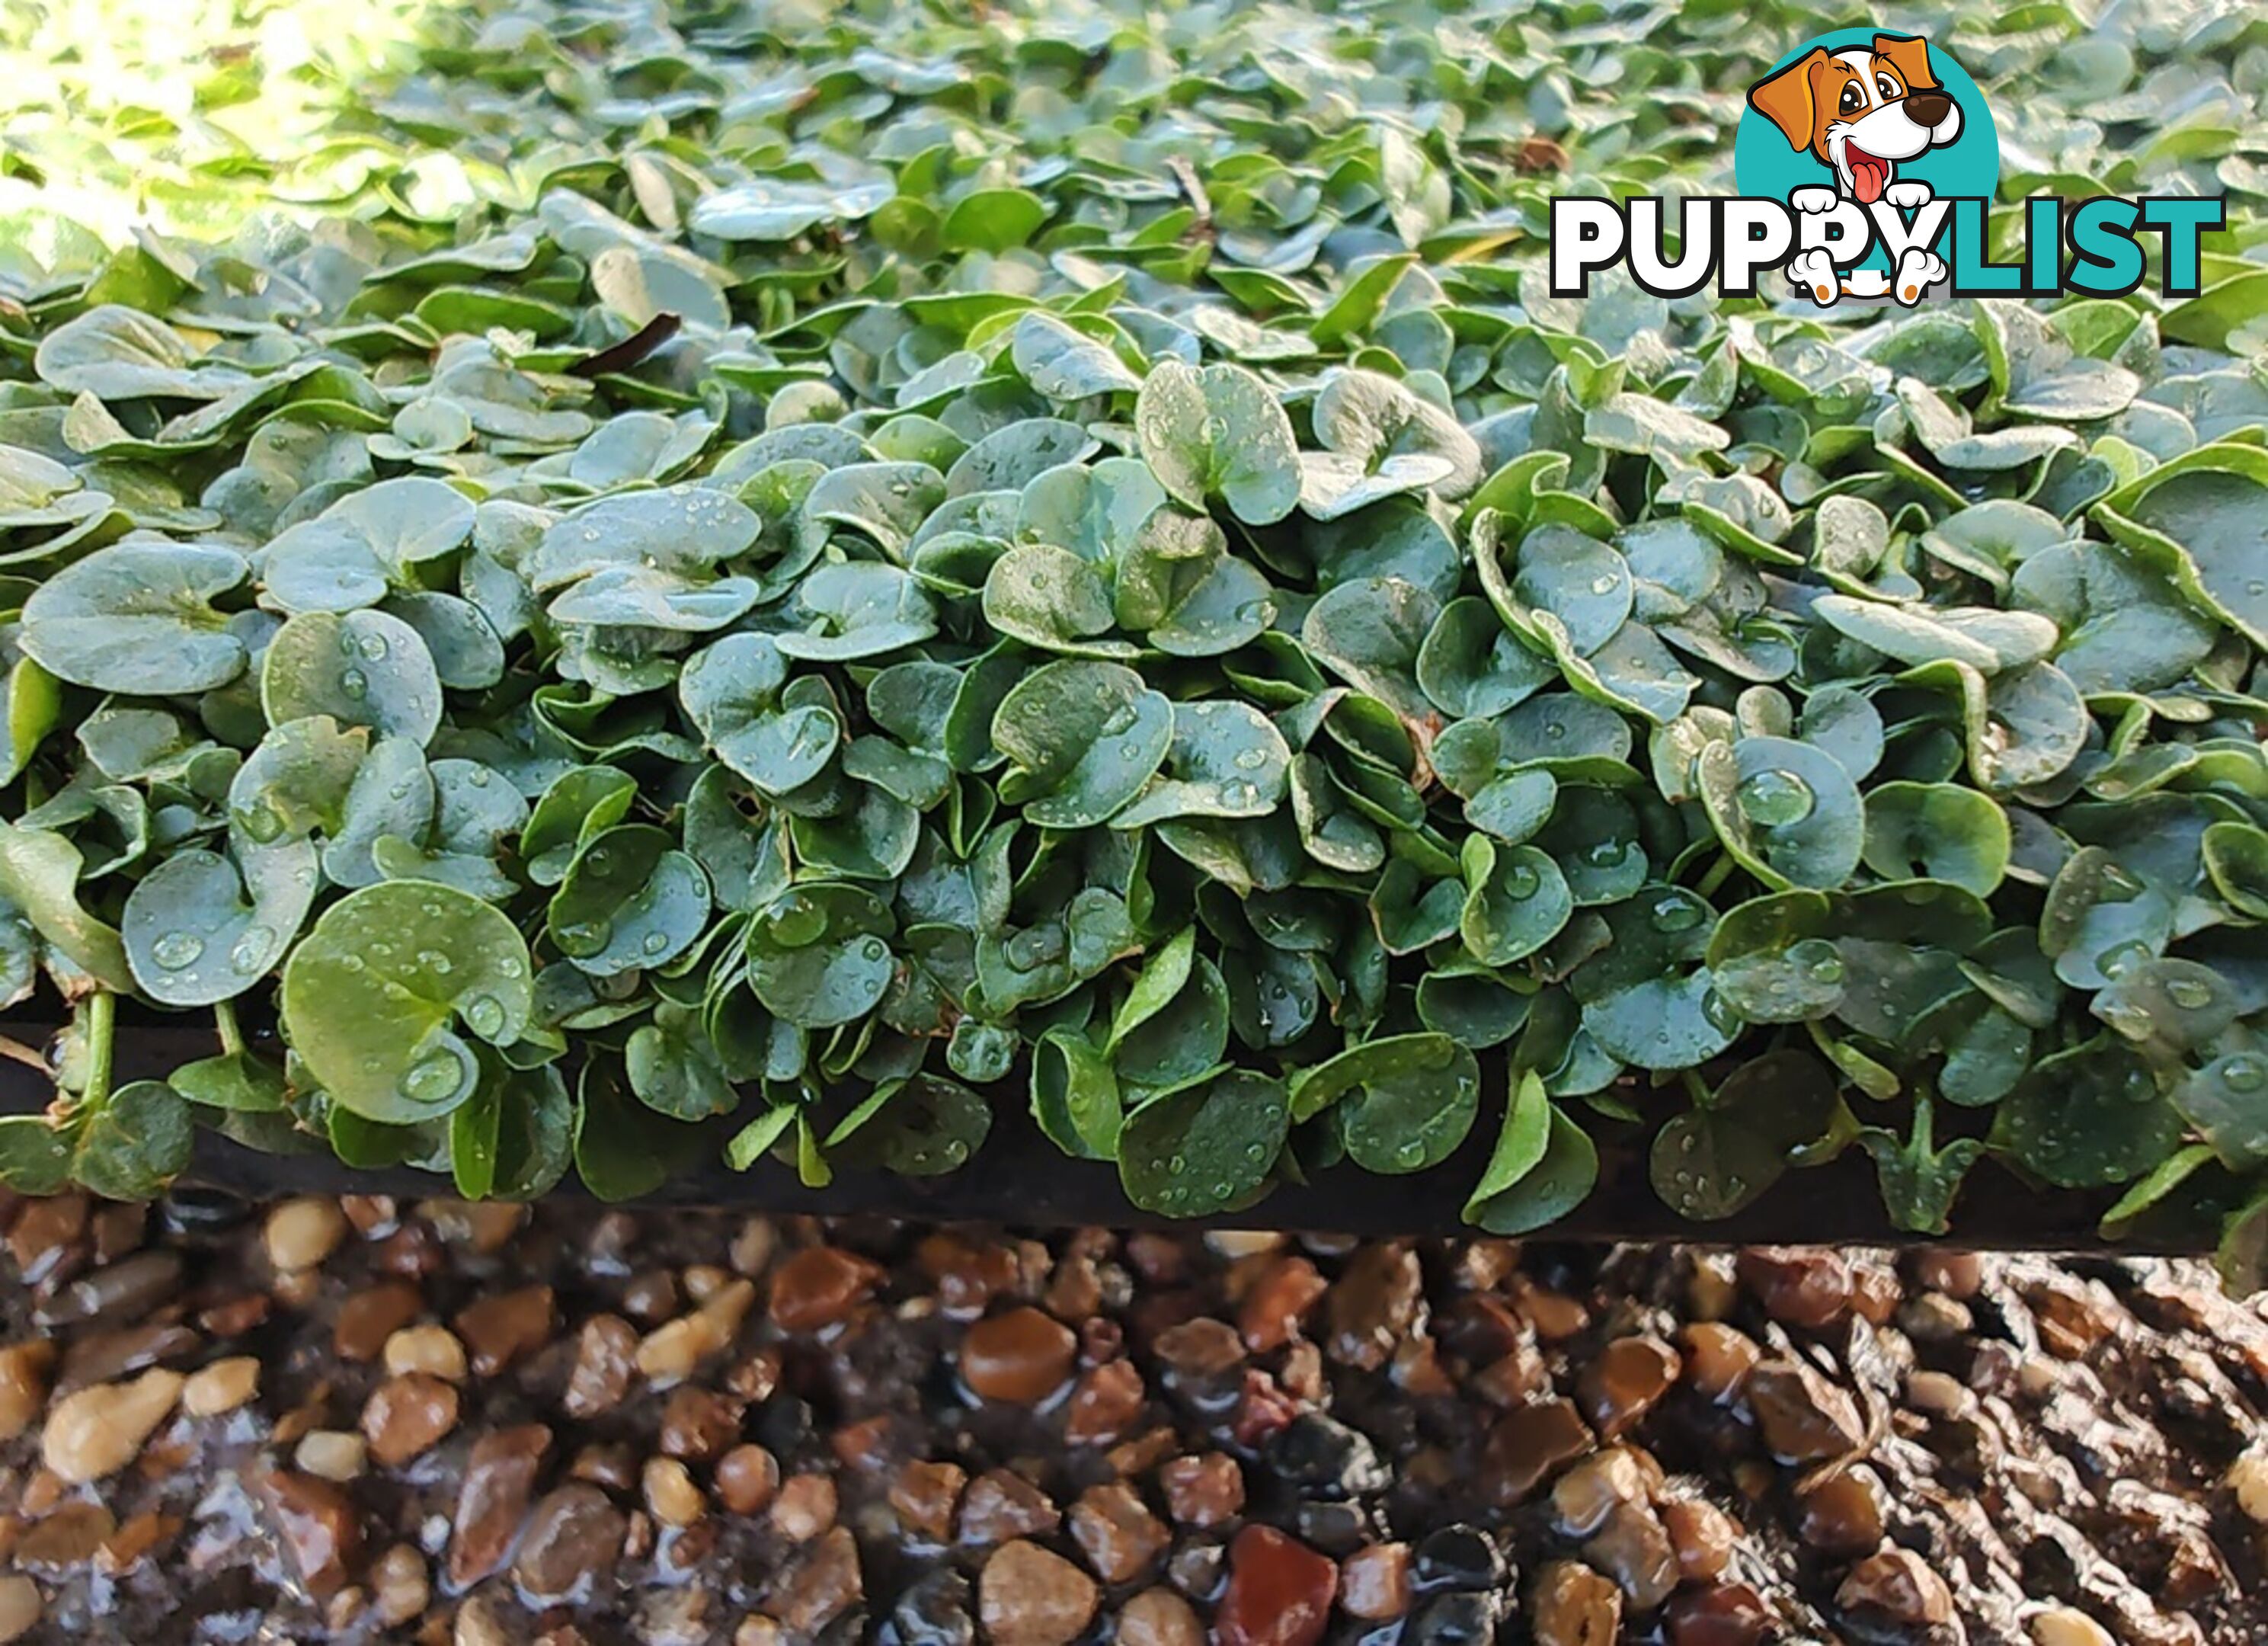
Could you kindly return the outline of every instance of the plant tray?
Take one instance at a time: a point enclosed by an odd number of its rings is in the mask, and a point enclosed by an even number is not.
[[[1130,1204],[1110,1164],[1065,1158],[1019,1103],[1001,1103],[985,1146],[964,1166],[943,1176],[914,1178],[880,1170],[839,1170],[828,1185],[806,1186],[792,1169],[768,1157],[743,1173],[727,1168],[717,1152],[639,1204],[737,1207],[771,1213],[881,1216],[932,1222],[1005,1222],[1034,1226],[1197,1226],[1447,1237],[1473,1234],[1460,1212],[1489,1155],[1491,1128],[1483,1126],[1441,1166],[1405,1176],[1377,1176],[1344,1166],[1307,1184],[1280,1184],[1261,1204],[1241,1214],[1172,1221]],[[1791,1172],[1756,1203],[1733,1217],[1701,1225],[1680,1218],[1659,1199],[1647,1177],[1648,1127],[1588,1114],[1584,1121],[1600,1152],[1600,1183],[1581,1207],[1540,1234],[1543,1239],[1918,1246],[1941,1244],[1889,1224],[1868,1159],[1855,1150],[1818,1168]],[[2106,1240],[2098,1223],[2116,1194],[2034,1188],[1987,1167],[1970,1183],[1956,1215],[1957,1245],[1964,1249],[2182,1253],[2212,1251],[2215,1231],[2205,1223],[2158,1218]],[[449,1193],[447,1179],[414,1168],[350,1169],[326,1152],[281,1155],[255,1150],[202,1131],[188,1180],[257,1199],[306,1192]],[[211,1049],[206,1030],[122,1025],[115,1052],[119,1081],[156,1077]],[[18,1062],[0,1059],[0,1112],[37,1111],[51,1094],[38,1073]],[[18,1024],[8,1031],[26,1044],[40,1044],[52,1026]],[[586,1194],[571,1172],[556,1193]],[[718,1151],[732,1126],[717,1123]]]

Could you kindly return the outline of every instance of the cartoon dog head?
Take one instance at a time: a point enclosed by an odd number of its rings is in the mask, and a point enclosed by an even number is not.
[[[1962,124],[1959,107],[1933,73],[1926,41],[1876,33],[1869,48],[1853,47],[1832,52],[1819,47],[1750,88],[1749,102],[1777,126],[1797,151],[1809,151],[1833,172],[1838,192],[1867,206],[1880,199],[1894,176],[1896,163],[1956,140]]]

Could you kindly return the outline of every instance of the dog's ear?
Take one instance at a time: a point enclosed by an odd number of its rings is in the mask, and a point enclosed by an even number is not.
[[[1919,89],[1939,89],[1939,84],[1931,68],[1926,41],[1919,38],[1903,38],[1877,33],[1873,41],[1873,50],[1875,56],[1888,60],[1909,91]]]
[[[1779,71],[1750,86],[1747,101],[1780,129],[1793,149],[1800,152],[1810,150],[1816,137],[1815,71],[1830,61],[1825,48],[1817,48]]]

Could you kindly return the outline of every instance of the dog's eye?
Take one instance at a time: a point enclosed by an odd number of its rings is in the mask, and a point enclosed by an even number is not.
[[[1849,114],[1863,107],[1864,98],[1857,82],[1846,82],[1840,95],[1838,105],[1839,112]]]
[[[1895,100],[1902,95],[1902,92],[1896,81],[1887,75],[1879,75],[1876,83],[1878,90],[1886,100]]]

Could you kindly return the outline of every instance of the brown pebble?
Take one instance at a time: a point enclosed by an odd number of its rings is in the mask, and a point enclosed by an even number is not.
[[[815,1473],[799,1473],[784,1481],[777,1494],[770,1510],[771,1524],[791,1541],[800,1543],[816,1537],[834,1524],[838,1510],[837,1487],[829,1476]]]
[[[784,1330],[794,1332],[815,1332],[844,1320],[869,1296],[884,1278],[885,1271],[869,1259],[833,1247],[817,1246],[797,1251],[775,1268],[770,1281],[770,1309],[773,1322]]]
[[[450,1583],[461,1590],[497,1569],[503,1563],[529,1501],[534,1479],[551,1440],[551,1431],[541,1424],[526,1424],[490,1431],[474,1442],[465,1467],[453,1514],[448,1563]]]
[[[1146,1391],[1141,1374],[1130,1361],[1115,1360],[1091,1369],[1081,1377],[1065,1411],[1065,1441],[1073,1443],[1107,1443],[1118,1438],[1139,1419],[1146,1402]]]
[[[1482,1466],[1484,1481],[1500,1505],[1509,1507],[1524,1500],[1562,1466],[1590,1450],[1594,1438],[1572,1402],[1555,1399],[1516,1408],[1499,1419],[1490,1432],[1483,1451]]]
[[[1573,1338],[1589,1325],[1590,1311],[1580,1300],[1543,1286],[1526,1273],[1513,1275],[1510,1288],[1520,1314],[1531,1324],[1538,1338],[1550,1344]]]
[[[86,1484],[123,1469],[140,1452],[144,1443],[173,1411],[185,1380],[180,1373],[156,1368],[129,1382],[100,1384],[63,1397],[49,1413],[41,1433],[42,1462],[61,1480],[76,1485]]]
[[[1330,1289],[1327,1309],[1329,1352],[1334,1362],[1373,1371],[1385,1365],[1412,1329],[1422,1303],[1422,1273],[1415,1251],[1397,1243],[1372,1243],[1359,1248]]]
[[[1106,1583],[1126,1583],[1144,1573],[1162,1555],[1170,1542],[1170,1533],[1130,1487],[1120,1482],[1089,1487],[1072,1506],[1069,1517],[1072,1536],[1089,1565]]]
[[[513,1576],[531,1600],[546,1605],[607,1597],[627,1527],[626,1518],[604,1491],[586,1483],[572,1481],[546,1495],[534,1507],[513,1560]]]
[[[1528,1600],[1535,1646],[1613,1646],[1621,1626],[1623,1592],[1612,1580],[1579,1561],[1561,1560],[1548,1563],[1539,1575]]]
[[[1679,1354],[1668,1344],[1651,1336],[1621,1338],[1603,1347],[1584,1369],[1579,1381],[1579,1391],[1587,1416],[1602,1438],[1614,1439],[1637,1424],[1675,1383],[1683,1367]]]
[[[1671,1646],[1755,1646],[1778,1633],[1778,1622],[1754,1588],[1746,1583],[1736,1583],[1679,1592],[1668,1603],[1667,1616]]]
[[[1161,1468],[1160,1481],[1172,1518],[1182,1525],[1203,1529],[1223,1524],[1243,1509],[1245,1488],[1241,1465],[1230,1456],[1218,1451],[1174,1458]]]
[[[1238,1325],[1245,1348],[1255,1354],[1269,1353],[1282,1347],[1302,1331],[1305,1318],[1329,1288],[1329,1284],[1306,1256],[1293,1255],[1270,1258],[1239,1304]]]
[[[342,1488],[328,1481],[290,1471],[269,1470],[260,1476],[260,1494],[274,1522],[277,1539],[307,1592],[319,1601],[330,1598],[350,1581],[361,1551],[363,1529],[353,1502]]]
[[[1795,1495],[1795,1531],[1803,1543],[1833,1558],[1852,1559],[1872,1552],[1880,1546],[1885,1532],[1882,1493],[1877,1476],[1863,1465],[1834,1472],[1800,1486]]]
[[[1836,1604],[1840,1609],[1911,1629],[1924,1629],[1949,1622],[1953,1615],[1953,1598],[1944,1579],[1914,1551],[1894,1546],[1873,1554],[1854,1566],[1836,1591]]]
[[[1364,1546],[1344,1558],[1340,1565],[1339,1605],[1351,1616],[1368,1621],[1385,1621],[1402,1616],[1409,1608],[1411,1590],[1410,1550],[1406,1543],[1392,1542]]]
[[[766,1511],[777,1495],[782,1475],[776,1457],[762,1445],[749,1443],[733,1447],[717,1462],[713,1481],[721,1503],[732,1513],[752,1517]]]
[[[11,1441],[23,1434],[39,1416],[48,1398],[48,1377],[57,1354],[52,1340],[35,1339],[0,1347],[0,1442]]]
[[[992,1646],[1066,1646],[1084,1632],[1096,1608],[1100,1592],[1094,1581],[1071,1562],[1030,1542],[1019,1539],[1005,1543],[990,1555],[979,1578],[979,1609],[985,1636]]]
[[[340,1359],[364,1363],[379,1358],[389,1336],[416,1320],[424,1310],[423,1298],[416,1286],[403,1280],[385,1280],[350,1293],[342,1303],[333,1329],[333,1345]]]
[[[460,1312],[453,1320],[455,1330],[469,1351],[473,1372],[482,1377],[493,1377],[548,1341],[553,1329],[554,1297],[549,1286],[535,1285],[482,1297]]]
[[[1625,1502],[1644,1502],[1647,1490],[1647,1477],[1632,1449],[1618,1445],[1582,1459],[1565,1471],[1552,1486],[1551,1499],[1558,1529],[1564,1535],[1580,1539],[1594,1534],[1615,1509]]]
[[[1015,1292],[1022,1273],[1014,1249],[999,1242],[979,1242],[951,1231],[937,1231],[924,1237],[916,1249],[916,1259],[936,1288],[939,1308],[949,1317],[968,1319],[981,1316],[994,1299]]]
[[[1211,1317],[1200,1317],[1178,1323],[1158,1333],[1153,1345],[1155,1354],[1170,1373],[1185,1384],[1201,1383],[1222,1377],[1241,1364],[1247,1354],[1237,1331],[1225,1321]]]
[[[1808,1363],[1791,1359],[1761,1362],[1750,1370],[1743,1386],[1746,1401],[1769,1448],[1784,1461],[1793,1463],[1816,1461],[1850,1454],[1863,1443],[1865,1434],[1852,1397]]]
[[[431,1448],[456,1427],[460,1410],[460,1395],[454,1384],[424,1373],[412,1373],[387,1379],[373,1390],[362,1412],[360,1427],[373,1458],[384,1467],[397,1468]]]
[[[663,1454],[685,1460],[705,1461],[719,1455],[740,1436],[743,1408],[740,1402],[726,1395],[693,1386],[681,1386],[672,1391],[664,1403],[658,1444]]]
[[[22,1639],[42,1620],[43,1600],[38,1587],[29,1576],[12,1573],[0,1576],[0,1646]]]
[[[967,1481],[966,1471],[951,1461],[915,1460],[904,1465],[889,1490],[889,1501],[902,1527],[940,1544],[950,1537],[954,1515]]]
[[[857,1542],[849,1528],[837,1525],[818,1537],[789,1568],[770,1598],[770,1609],[790,1635],[806,1637],[816,1635],[864,1597],[863,1576]]]
[[[1649,1506],[1642,1502],[1627,1502],[1612,1509],[1598,1532],[1582,1546],[1584,1560],[1617,1582],[1632,1608],[1641,1612],[1651,1611],[1666,1600],[1679,1579],[1675,1552],[1662,1524]]]
[[[32,1522],[16,1539],[12,1554],[15,1565],[53,1577],[91,1561],[117,1528],[113,1510],[100,1503],[66,1500],[44,1517]]]
[[[1978,1253],[1928,1249],[1916,1253],[1912,1260],[1912,1273],[1915,1285],[1926,1290],[1940,1293],[1954,1300],[1965,1302],[1975,1297],[1983,1289],[1984,1261]]]
[[[1069,1376],[1077,1349],[1077,1339],[1066,1326],[1034,1307],[1021,1306],[973,1324],[968,1329],[959,1354],[961,1379],[972,1391],[983,1399],[1028,1405],[1036,1403],[1060,1389]]]
[[[1713,1321],[1688,1325],[1679,1336],[1684,1350],[1683,1360],[1684,1375],[1697,1393],[1721,1405],[1738,1398],[1748,1375],[1761,1358],[1761,1350],[1751,1337],[1734,1327]]]
[[[1117,1646],[1203,1646],[1205,1631],[1188,1601],[1170,1589],[1160,1586],[1143,1591],[1128,1600],[1118,1614],[1115,1639]]]
[[[1662,1503],[1659,1513],[1676,1554],[1680,1580],[1686,1583],[1712,1583],[1724,1575],[1740,1537],[1740,1530],[1724,1512],[1703,1499],[1679,1497]]]
[[[616,1315],[601,1314],[586,1320],[578,1333],[576,1355],[562,1401],[563,1409],[571,1417],[586,1420],[611,1410],[625,1398],[633,1377],[639,1338],[634,1327]]]
[[[1822,1329],[1842,1318],[1850,1308],[1852,1277],[1849,1264],[1838,1252],[1824,1248],[1755,1247],[1742,1250],[1736,1263],[1740,1281],[1756,1296],[1773,1320],[1802,1329]]]
[[[1336,1563],[1274,1527],[1257,1524],[1246,1525],[1230,1544],[1230,1579],[1215,1612],[1215,1638],[1219,1646],[1316,1646],[1328,1623],[1339,1576]]]
[[[1050,1499],[1024,1477],[1005,1469],[992,1469],[982,1474],[970,1483],[963,1496],[957,1525],[957,1539],[962,1543],[980,1546],[1048,1533],[1060,1523],[1060,1512]]]

